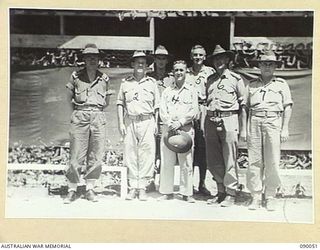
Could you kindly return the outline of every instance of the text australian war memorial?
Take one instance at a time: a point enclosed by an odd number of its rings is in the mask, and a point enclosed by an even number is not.
[[[258,77],[260,72],[253,62],[267,51],[272,50],[281,63],[274,74],[286,80],[291,90],[294,106],[289,126],[290,136],[288,141],[281,145],[282,153],[281,160],[282,168],[310,169],[312,165],[312,80],[313,12],[306,11],[175,11],[83,10],[10,9],[10,82],[9,163],[20,164],[32,163],[66,165],[69,161],[69,128],[71,111],[65,97],[66,85],[72,72],[83,67],[84,63],[81,53],[86,44],[93,43],[104,53],[99,62],[100,70],[110,77],[110,103],[106,112],[108,118],[106,128],[107,139],[105,147],[106,155],[104,159],[107,165],[122,165],[122,142],[118,130],[116,101],[122,79],[132,74],[130,58],[137,49],[152,55],[158,45],[163,45],[173,56],[175,60],[185,60],[191,67],[190,50],[196,43],[202,45],[209,56],[218,44],[234,53],[234,57],[229,66],[235,72],[240,74],[245,84]],[[240,144],[239,163],[245,166],[246,144]]]

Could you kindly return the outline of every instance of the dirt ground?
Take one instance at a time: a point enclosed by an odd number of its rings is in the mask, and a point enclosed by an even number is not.
[[[117,196],[106,195],[98,195],[99,200],[96,204],[83,199],[79,199],[69,205],[63,204],[63,200],[59,195],[49,196],[46,188],[42,187],[7,187],[6,214],[6,218],[54,218],[109,219],[137,219],[182,220],[234,221],[276,222],[293,223],[314,223],[313,213],[312,184],[311,172],[297,172],[286,172],[281,174],[283,183],[285,183],[286,197],[277,199],[276,211],[270,212],[264,208],[254,211],[248,210],[247,203],[243,202],[228,208],[221,207],[217,205],[207,205],[205,197],[195,196],[197,203],[190,204],[182,200],[177,191],[174,200],[164,201],[160,202],[156,199],[161,195],[157,192],[149,193],[149,200],[144,202],[138,200],[128,201],[121,199]],[[306,198],[290,198],[288,194],[293,191],[290,188],[298,182],[304,184],[306,191]],[[214,194],[216,193],[216,186],[208,173],[206,182],[209,190]],[[244,174],[242,170],[240,174],[240,182],[244,181]],[[196,170],[195,172],[195,187],[198,178]]]

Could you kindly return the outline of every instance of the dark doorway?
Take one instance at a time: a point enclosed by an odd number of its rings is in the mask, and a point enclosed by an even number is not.
[[[180,17],[178,18],[167,18],[163,20],[159,19],[155,19],[155,42],[156,46],[160,44],[166,46],[170,53],[174,55],[176,59],[183,59],[189,61],[189,55],[191,47],[196,44],[200,44],[204,46],[208,54],[211,54],[216,44],[221,44],[225,49],[229,49],[230,43],[230,17],[220,17],[216,18],[208,17]]]

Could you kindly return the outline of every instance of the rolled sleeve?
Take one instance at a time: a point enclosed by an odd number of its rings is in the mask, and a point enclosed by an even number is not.
[[[242,79],[238,81],[236,87],[237,91],[238,101],[240,106],[246,106],[247,101],[246,92],[247,92],[243,79]]]
[[[157,83],[155,83],[154,102],[154,110],[159,109],[160,107],[160,95],[159,90],[156,84]]]
[[[283,103],[283,107],[285,107],[289,105],[293,105],[293,102],[290,89],[287,83],[285,82],[282,86],[282,91]]]
[[[167,96],[168,87],[167,90],[166,88],[162,94],[160,102],[160,113],[159,111],[160,117],[161,119],[164,124],[168,125],[170,121],[169,115],[168,113],[167,100],[166,102]]]
[[[66,88],[70,89],[72,92],[75,88],[74,76],[75,72],[73,72],[72,75],[71,75],[69,80],[66,85]]]

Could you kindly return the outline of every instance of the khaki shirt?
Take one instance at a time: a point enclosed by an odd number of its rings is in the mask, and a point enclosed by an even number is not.
[[[106,96],[109,94],[108,89],[109,81],[109,77],[105,74],[97,70],[95,81],[91,82],[90,81],[85,68],[78,71],[74,71],[71,76],[69,81],[66,85],[67,88],[71,90],[74,94],[72,101],[75,104],[80,106],[83,105],[93,105],[97,106],[102,107],[106,106]]]
[[[215,111],[215,110],[220,111],[238,111],[240,106],[245,104],[244,100],[245,94],[245,86],[241,76],[233,72],[228,69],[227,68],[221,76],[216,74],[212,75],[208,80],[207,87],[207,104],[208,110]]]
[[[128,115],[132,115],[132,116],[153,114],[157,108],[159,108],[160,99],[159,92],[155,79],[147,76],[142,79],[138,81],[131,75],[122,81],[118,95],[117,101],[117,105],[122,105],[125,109]]]
[[[179,121],[183,126],[191,123],[198,113],[199,112],[198,103],[198,97],[197,93],[191,83],[186,81],[183,86],[179,89],[175,84],[165,89],[163,93],[161,98],[160,109],[160,117],[165,125],[169,125],[173,121]]]
[[[255,79],[249,82],[246,89],[246,104],[249,109],[255,111],[283,111],[285,106],[294,104],[293,103],[290,90],[288,85],[286,81],[282,78],[274,77],[267,85],[263,85],[261,78]]]
[[[187,73],[187,77],[189,81],[193,83],[196,90],[197,90],[198,96],[201,100],[205,100],[206,98],[206,87],[208,79],[209,76],[215,73],[215,70],[211,67],[207,67],[209,66],[202,65],[202,67],[198,73],[194,72],[193,68],[192,67],[188,68]]]
[[[156,72],[154,71],[151,72],[147,74],[147,75],[155,79],[159,90],[160,96],[161,96],[164,90],[168,87],[173,85],[174,83],[174,78],[172,74],[168,72],[167,72],[163,78],[160,78],[158,77]]]

